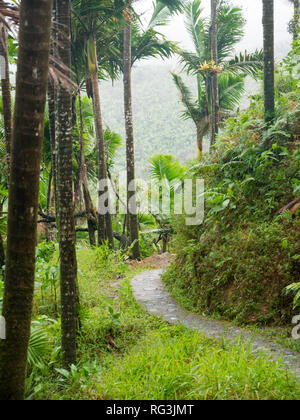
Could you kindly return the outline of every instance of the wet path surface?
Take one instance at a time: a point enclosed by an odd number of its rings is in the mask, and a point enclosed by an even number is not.
[[[243,342],[251,341],[254,352],[264,351],[268,351],[274,360],[282,356],[285,363],[300,379],[300,354],[284,348],[261,335],[253,333],[248,330],[234,326],[230,323],[211,319],[187,311],[180,307],[176,301],[170,294],[162,282],[161,277],[163,270],[152,270],[142,272],[133,278],[131,283],[134,295],[137,301],[146,308],[148,312],[152,313],[153,315],[160,316],[170,323],[177,324],[182,324],[188,328],[197,330],[209,337],[217,339],[225,338],[227,340],[233,341],[241,338]]]

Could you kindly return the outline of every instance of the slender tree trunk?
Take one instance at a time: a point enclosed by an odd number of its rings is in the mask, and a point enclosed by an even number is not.
[[[129,230],[130,240],[133,245],[132,252],[132,257],[135,259],[140,259],[139,237],[137,211],[136,196],[135,173],[134,137],[133,127],[132,104],[132,96],[131,73],[132,66],[131,61],[131,44],[132,30],[131,13],[130,9],[132,4],[132,0],[128,0],[127,5],[128,9],[126,26],[124,30],[124,47],[123,68],[124,90],[124,106],[125,116],[126,138],[127,173],[127,207]]]
[[[198,121],[195,121],[197,132],[197,145],[198,157],[200,157],[202,155],[203,151],[203,139],[209,128],[209,117],[205,116],[204,118]]]
[[[300,0],[292,0],[292,1],[294,5],[294,9],[293,26],[292,30],[293,34],[293,40],[294,42],[298,39],[299,35],[299,29],[300,11]]]
[[[5,255],[4,244],[1,232],[0,233],[0,271],[2,274],[2,275],[4,274],[2,268],[5,264]]]
[[[51,167],[52,179],[54,195],[55,207],[55,212],[57,209],[57,159],[58,155],[56,133],[56,112],[57,96],[54,81],[49,81],[48,86],[48,111],[50,134],[51,162]],[[57,36],[55,31],[52,31],[51,53],[55,58],[57,55],[57,51],[54,39]],[[53,2],[53,20],[56,21],[56,5],[57,1],[55,0]]]
[[[50,30],[52,6],[52,0],[21,0],[18,62],[12,154],[8,218],[8,236],[5,287],[3,309],[3,315],[6,321],[6,340],[0,340],[0,400],[20,400],[24,398],[24,393],[28,346],[30,334],[31,318],[34,287],[35,256],[40,169],[44,123],[44,112],[46,99],[50,42]]]
[[[96,246],[95,232],[97,229],[97,219],[96,214],[93,207],[93,203],[91,197],[88,186],[88,180],[84,154],[84,126],[82,110],[82,104],[81,93],[79,89],[79,95],[78,93],[79,101],[80,125],[80,155],[79,160],[80,160],[79,164],[80,170],[80,182],[82,186],[85,208],[87,215],[87,219],[89,236],[90,246]],[[79,86],[79,78],[77,78],[77,82]]]
[[[264,88],[265,110],[265,118],[266,122],[270,122],[273,120],[275,113],[275,103],[274,72],[275,68],[274,57],[274,0],[263,0],[263,20],[264,42]]]
[[[99,201],[103,192],[106,194],[108,190],[108,180],[107,176],[105,152],[104,141],[104,134],[102,118],[99,86],[98,77],[98,69],[97,52],[96,39],[93,40],[94,46],[90,44],[90,48],[93,48],[94,57],[89,57],[94,59],[92,63],[94,67],[93,71],[90,72],[91,84],[92,82],[93,98],[94,119],[98,148],[98,162],[99,168],[98,177],[99,183],[103,181],[107,185],[102,192],[99,189]],[[110,211],[103,215],[99,205],[98,216],[98,241],[99,245],[103,244],[108,237],[110,247],[113,248],[114,244],[112,224]],[[109,206],[109,199],[106,205]]]
[[[202,157],[201,156],[203,152],[203,142],[202,131],[197,125],[197,151],[198,157]]]
[[[208,121],[208,124],[212,124],[212,120],[210,111],[211,107],[211,99],[212,83],[211,76],[207,76],[205,79],[205,88],[206,94],[205,109],[204,111],[206,120]],[[197,129],[198,131],[198,127],[196,122]],[[197,132],[197,136],[198,138],[198,134]]]
[[[5,58],[5,70],[4,79],[1,80],[2,90],[3,114],[5,134],[6,146],[7,168],[8,176],[9,180],[10,164],[10,158],[12,138],[12,112],[11,89],[10,83],[9,64],[8,52],[7,39],[7,30],[2,23],[0,26],[0,55]]]
[[[55,203],[57,199],[57,157],[58,151],[57,151],[56,128],[56,105],[57,97],[56,93],[55,88],[52,82],[49,82],[48,87],[48,107],[49,119],[50,135],[51,157],[51,166],[53,186],[54,191]]]
[[[73,193],[72,172],[72,94],[61,85],[58,90],[57,113],[58,168],[58,177],[57,181],[58,195],[58,221],[60,256],[61,309],[62,337],[62,352],[63,364],[67,368],[76,363],[76,342],[78,314],[76,306],[78,302],[77,275],[77,264],[75,244],[76,238],[75,231]],[[59,0],[57,4],[57,19],[60,26],[59,45],[59,58],[69,70],[71,66],[70,20],[70,0]],[[71,77],[70,72],[66,76]]]
[[[3,269],[1,268],[5,266],[5,257],[6,259],[5,252],[4,242],[3,239],[1,231],[0,234],[0,272],[4,279],[4,274],[5,274]],[[1,202],[0,207],[0,212],[4,211],[3,210],[3,205]],[[1,313],[0,315],[1,317]]]
[[[211,136],[211,143],[214,144],[219,130],[219,101],[218,78],[218,74],[217,72],[212,75],[212,113]],[[217,12],[218,0],[211,0],[211,41],[212,59],[217,67],[218,63],[218,58],[217,35]]]
[[[88,186],[87,178],[88,177],[84,176],[82,186],[86,212],[87,212],[87,217],[88,229],[90,245],[92,246],[96,246],[96,243],[95,232],[97,229],[97,218],[93,207],[93,203],[90,194]]]

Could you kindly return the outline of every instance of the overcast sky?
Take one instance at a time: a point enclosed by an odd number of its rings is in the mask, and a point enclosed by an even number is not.
[[[250,52],[258,48],[262,48],[263,44],[262,15],[262,0],[231,0],[231,3],[236,6],[240,6],[244,12],[244,17],[246,21],[245,32],[245,37],[238,49],[242,50],[246,49]],[[288,22],[292,19],[293,13],[293,8],[288,0],[275,0],[275,41],[276,55],[278,59],[282,58],[289,50],[292,38],[287,31]],[[192,50],[192,44],[185,29],[183,16],[175,16],[167,27],[162,31],[167,35],[168,39],[179,42],[184,49]],[[145,18],[151,16],[152,4],[152,0],[139,0],[135,7],[138,12],[145,13]],[[209,15],[210,9],[210,0],[202,0],[202,6],[206,15]]]

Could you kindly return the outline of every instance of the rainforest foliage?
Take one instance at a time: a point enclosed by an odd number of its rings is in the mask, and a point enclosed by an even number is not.
[[[296,207],[293,213],[279,211],[299,195],[300,175],[299,133],[299,43],[296,42],[293,50],[281,64],[276,73],[276,116],[271,125],[265,126],[262,97],[258,95],[252,97],[252,103],[247,111],[227,120],[213,152],[203,156],[199,164],[195,162],[190,165],[188,176],[205,179],[205,221],[201,227],[187,228],[182,220],[174,220],[176,233],[174,240],[177,258],[164,278],[171,289],[188,307],[202,313],[213,314],[243,323],[290,323],[293,313],[293,294],[288,294],[286,289],[290,284],[299,282],[300,245],[299,212]],[[296,284],[288,290],[298,290]],[[297,297],[294,302],[297,307]]]
[[[134,296],[131,284],[132,277],[146,270],[163,268],[160,260],[168,263],[163,278],[166,287],[182,306],[203,316],[214,325],[217,318],[231,327],[243,324],[247,333],[269,334],[275,348],[280,344],[299,354],[299,340],[292,339],[291,323],[300,306],[300,104],[300,83],[299,0],[293,0],[285,5],[293,15],[288,29],[293,39],[289,54],[278,64],[274,54],[274,0],[262,0],[263,28],[262,48],[244,52],[238,48],[245,35],[247,15],[233,0],[156,0],[152,3],[129,0],[39,0],[0,1],[0,54],[1,58],[0,153],[0,400],[89,400],[219,400],[300,399],[299,380],[282,358],[274,360],[268,351],[256,351],[251,343],[241,340],[213,339],[181,325],[173,325],[143,308]],[[177,215],[176,198],[187,190],[185,181],[204,180],[204,192],[192,192],[190,197],[196,204],[203,197],[205,206],[203,223],[193,226],[186,225],[187,214]],[[169,40],[164,31],[174,18],[183,20],[191,42],[191,50],[184,49],[181,43]],[[144,65],[147,59],[160,59],[159,64]],[[120,171],[126,171],[126,180],[119,184]],[[168,208],[163,204],[166,190]]]

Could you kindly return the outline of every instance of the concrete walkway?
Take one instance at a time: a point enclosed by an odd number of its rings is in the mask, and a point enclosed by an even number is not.
[[[148,311],[154,315],[163,317],[167,322],[175,324],[182,324],[188,328],[197,330],[207,336],[213,338],[220,339],[224,338],[227,340],[234,341],[240,338],[244,342],[250,341],[254,352],[267,351],[275,361],[282,356],[285,363],[300,380],[300,354],[284,348],[259,334],[255,334],[246,329],[235,327],[231,323],[204,317],[187,311],[180,307],[176,301],[170,294],[162,282],[161,277],[163,270],[152,270],[150,271],[145,271],[134,277],[131,283],[134,295],[137,301],[145,307]]]

